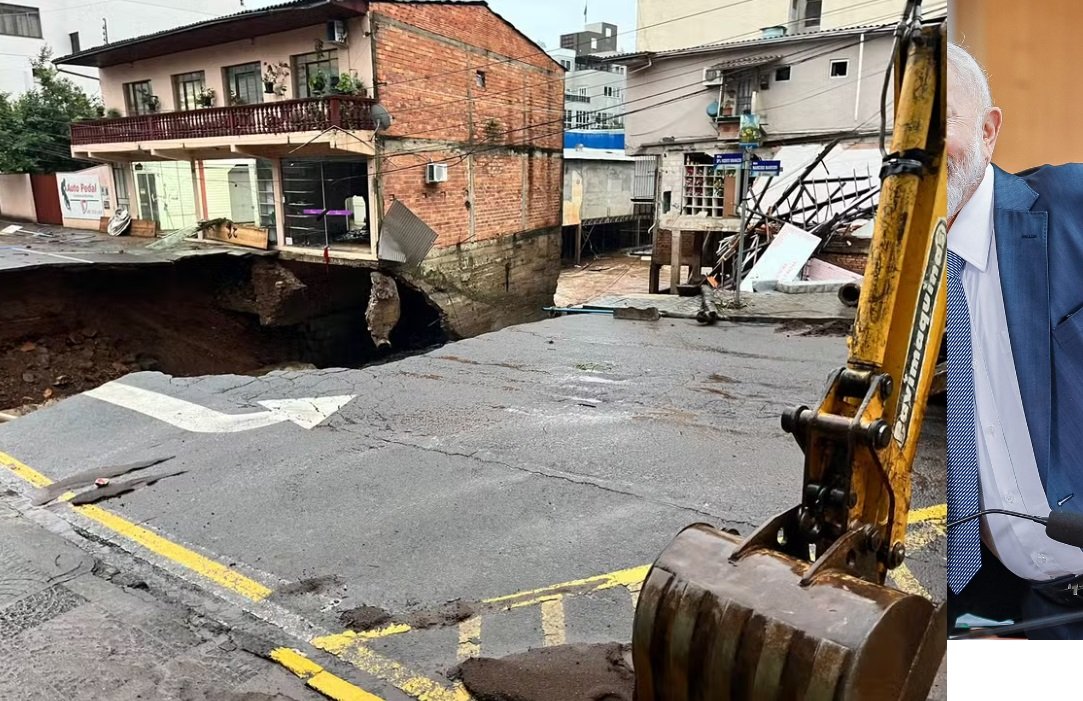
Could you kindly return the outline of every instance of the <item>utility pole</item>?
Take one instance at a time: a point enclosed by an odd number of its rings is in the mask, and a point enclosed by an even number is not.
[[[107,23],[107,19],[103,17],[102,20],[102,31],[103,43],[107,44],[109,43]]]
[[[743,146],[742,151],[742,158],[738,181],[738,199],[741,223],[738,242],[737,255],[735,262],[735,305],[740,308],[741,302],[741,287],[744,258],[746,231],[748,223],[745,193],[748,181],[748,172],[750,165],[751,146]]]

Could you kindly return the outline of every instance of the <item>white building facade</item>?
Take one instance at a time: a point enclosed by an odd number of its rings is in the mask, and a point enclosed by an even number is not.
[[[107,0],[91,3],[80,0],[20,0],[17,4],[0,2],[0,92],[17,95],[35,87],[30,61],[47,47],[55,58],[112,42],[201,21],[242,10],[242,0],[186,0],[182,3],[144,2],[137,0]],[[100,93],[96,68],[71,68],[64,74],[89,94],[96,95]]]

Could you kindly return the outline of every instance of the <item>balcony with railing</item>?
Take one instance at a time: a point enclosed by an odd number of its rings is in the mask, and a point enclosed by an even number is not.
[[[345,95],[331,95],[318,97],[265,103],[152,114],[72,123],[71,128],[72,145],[76,147],[94,144],[137,143],[156,141],[177,141],[203,138],[282,134],[292,132],[322,131],[335,127],[345,130],[373,131],[376,127],[371,110],[376,101],[370,98]]]

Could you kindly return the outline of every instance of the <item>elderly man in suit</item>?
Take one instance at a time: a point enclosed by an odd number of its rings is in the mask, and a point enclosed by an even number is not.
[[[1013,175],[991,164],[1003,115],[993,104],[985,72],[965,50],[952,44],[949,48],[948,148],[949,170],[948,215],[948,521],[985,509],[1001,509],[1043,516],[1054,510],[1083,511],[1083,165],[1041,166]],[[1049,540],[1040,524],[1004,515],[989,515],[951,529],[948,534],[948,579],[951,620],[963,612],[994,619],[1029,620],[1083,609],[1083,549]],[[1083,622],[1028,630],[1030,638],[1083,638]]]

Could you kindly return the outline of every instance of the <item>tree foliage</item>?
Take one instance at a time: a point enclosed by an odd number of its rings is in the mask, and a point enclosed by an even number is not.
[[[0,172],[46,173],[76,170],[90,165],[70,157],[70,124],[74,121],[97,118],[101,114],[100,103],[58,72],[51,64],[51,51],[44,47],[35,58],[31,59],[32,71],[38,87],[16,97],[0,92]]]

